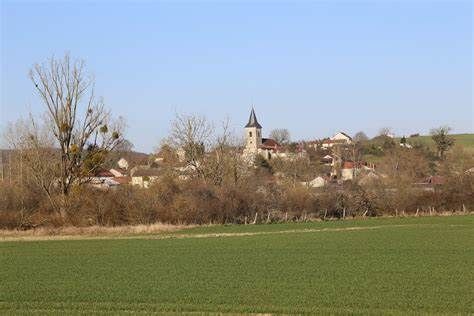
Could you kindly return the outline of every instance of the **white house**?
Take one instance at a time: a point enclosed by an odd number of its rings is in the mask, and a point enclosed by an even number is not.
[[[317,188],[325,186],[327,182],[326,179],[320,176],[319,176],[314,179],[308,182],[302,182],[303,185],[314,188]]]
[[[350,136],[343,132],[338,132],[330,138],[328,139],[323,140],[322,145],[323,148],[330,148],[336,145],[349,145],[353,143],[352,139]]]
[[[342,166],[341,169],[341,180],[345,181],[352,180],[354,179],[355,166],[354,162],[350,161],[345,161]]]
[[[161,174],[161,172],[160,168],[153,168],[146,166],[138,166],[131,169],[131,184],[139,186],[143,188],[148,188],[153,182],[157,181]]]
[[[118,167],[125,170],[128,170],[129,166],[129,164],[127,160],[123,158],[121,158],[117,163]]]

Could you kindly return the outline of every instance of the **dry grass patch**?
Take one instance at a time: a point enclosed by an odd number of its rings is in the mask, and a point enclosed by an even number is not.
[[[180,230],[193,227],[192,225],[177,225],[158,223],[147,225],[134,225],[109,227],[99,226],[77,227],[60,227],[56,228],[50,227],[46,227],[27,230],[0,230],[0,240],[6,241],[15,240],[37,240],[60,239],[72,239],[92,237],[102,237],[136,235],[144,235],[174,232]]]

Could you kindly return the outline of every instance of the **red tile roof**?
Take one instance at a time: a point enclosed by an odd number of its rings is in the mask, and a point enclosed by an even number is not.
[[[130,183],[131,178],[127,176],[123,176],[125,177],[116,177],[112,178],[112,180],[120,184],[126,184]]]
[[[351,161],[345,161],[342,166],[342,169],[353,169],[355,165],[355,163]]]
[[[445,180],[444,177],[438,176],[431,176],[427,178],[424,183],[437,185],[444,184]]]
[[[110,171],[106,170],[101,170],[95,173],[96,178],[97,177],[114,177],[114,176]]]
[[[269,149],[278,150],[281,146],[276,141],[272,139],[262,138],[262,144],[260,147],[263,149]]]

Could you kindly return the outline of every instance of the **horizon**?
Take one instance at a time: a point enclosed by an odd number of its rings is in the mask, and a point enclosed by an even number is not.
[[[417,133],[425,135],[433,128],[444,125],[451,126],[453,134],[473,133],[472,64],[472,5],[471,1],[445,2],[369,2],[331,3],[327,2],[269,3],[136,3],[121,2],[116,5],[105,3],[38,3],[1,1],[1,33],[2,57],[0,129],[22,117],[43,112],[44,108],[28,77],[28,71],[34,63],[41,63],[53,55],[60,57],[67,51],[74,58],[84,59],[89,72],[95,75],[98,96],[102,96],[114,116],[124,116],[128,125],[126,136],[134,145],[134,151],[150,153],[167,136],[170,123],[176,113],[191,113],[203,115],[215,123],[230,118],[234,132],[241,136],[250,111],[253,106],[265,137],[275,128],[287,128],[293,141],[321,139],[342,131],[352,136],[361,130],[373,138],[382,127],[389,127],[398,137]]]

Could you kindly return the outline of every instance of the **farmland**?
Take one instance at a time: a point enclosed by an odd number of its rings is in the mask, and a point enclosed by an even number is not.
[[[0,314],[55,313],[85,314],[96,313],[113,314],[142,312],[197,313],[223,312],[227,313],[374,314],[418,314],[423,313],[462,314],[474,313],[474,273],[472,267],[474,260],[474,216],[454,216],[387,219],[378,219],[261,225],[200,227],[154,235],[128,236],[105,239],[31,241],[0,241]]]

